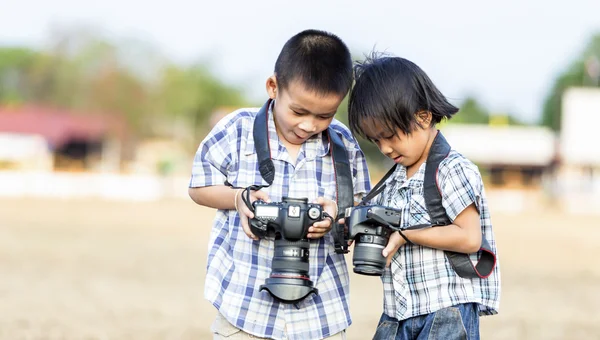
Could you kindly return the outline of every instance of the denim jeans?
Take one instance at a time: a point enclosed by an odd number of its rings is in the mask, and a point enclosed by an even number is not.
[[[405,320],[399,321],[384,314],[381,317],[373,339],[376,340],[445,340],[479,340],[479,315],[478,304],[474,303],[466,303],[457,305],[439,310],[430,314],[413,317]]]

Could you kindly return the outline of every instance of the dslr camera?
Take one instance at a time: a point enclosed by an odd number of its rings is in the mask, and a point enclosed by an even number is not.
[[[294,303],[303,299],[311,293],[318,294],[318,290],[314,287],[309,275],[309,241],[306,237],[309,227],[314,223],[331,217],[323,211],[321,205],[308,203],[308,198],[292,198],[284,197],[281,202],[268,203],[258,200],[252,203],[254,218],[248,220],[252,233],[258,237],[275,236],[274,256],[272,263],[272,272],[264,284],[260,286],[260,291],[267,290],[274,298],[287,303]]]
[[[344,231],[346,240],[353,240],[355,244],[353,258],[354,272],[358,274],[374,276],[381,276],[386,264],[386,258],[382,255],[382,251],[386,246],[392,232],[400,230],[399,226],[400,222],[401,211],[397,209],[376,205],[360,205],[347,208],[345,212],[345,226]]]

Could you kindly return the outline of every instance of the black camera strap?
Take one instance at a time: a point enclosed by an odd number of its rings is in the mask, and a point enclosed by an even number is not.
[[[328,138],[330,147],[330,151],[334,167],[336,187],[336,199],[338,207],[338,216],[334,218],[336,222],[332,225],[336,252],[344,249],[347,253],[347,241],[344,235],[344,226],[337,223],[338,219],[343,217],[346,208],[353,206],[353,189],[352,174],[346,149],[342,139],[333,128],[329,127],[326,131]],[[242,196],[247,206],[252,210],[249,194],[249,190],[258,190],[273,184],[275,173],[275,167],[271,157],[268,126],[268,110],[273,100],[269,99],[258,112],[255,118],[253,129],[253,137],[259,165],[259,170],[262,177],[268,184],[252,186],[246,189],[246,198]]]
[[[432,223],[409,226],[406,230],[445,226],[452,223],[447,215],[442,203],[441,191],[438,185],[437,178],[438,169],[440,164],[450,153],[451,147],[439,130],[429,151],[426,163],[423,187],[426,207]],[[487,240],[482,236],[482,241],[480,250],[478,251],[479,259],[476,265],[473,265],[468,254],[449,251],[444,252],[456,273],[463,278],[487,278],[492,272],[496,264],[496,257],[491,248]],[[361,202],[361,205],[365,204],[380,193],[386,186],[385,182],[393,174],[397,167],[397,164],[392,167]],[[411,243],[404,234],[400,232],[401,236]]]
[[[388,170],[388,171],[381,179],[372,189],[361,201],[358,205],[365,205],[369,203],[372,199],[378,195],[385,189],[387,184],[386,183],[387,179],[394,173],[397,167],[397,163]]]

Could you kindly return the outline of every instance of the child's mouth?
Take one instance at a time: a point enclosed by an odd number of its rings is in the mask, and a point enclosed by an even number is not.
[[[296,133],[294,133],[298,139],[304,140],[308,138],[307,137],[303,137],[299,135]]]

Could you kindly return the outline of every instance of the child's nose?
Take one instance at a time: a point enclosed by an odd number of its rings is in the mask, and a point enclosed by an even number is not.
[[[300,128],[304,131],[310,133],[315,132],[317,128],[316,123],[315,125],[314,119],[310,118],[306,118],[300,125]]]
[[[379,146],[380,150],[383,154],[387,155],[391,154],[393,150],[390,144],[389,143],[380,141]]]

